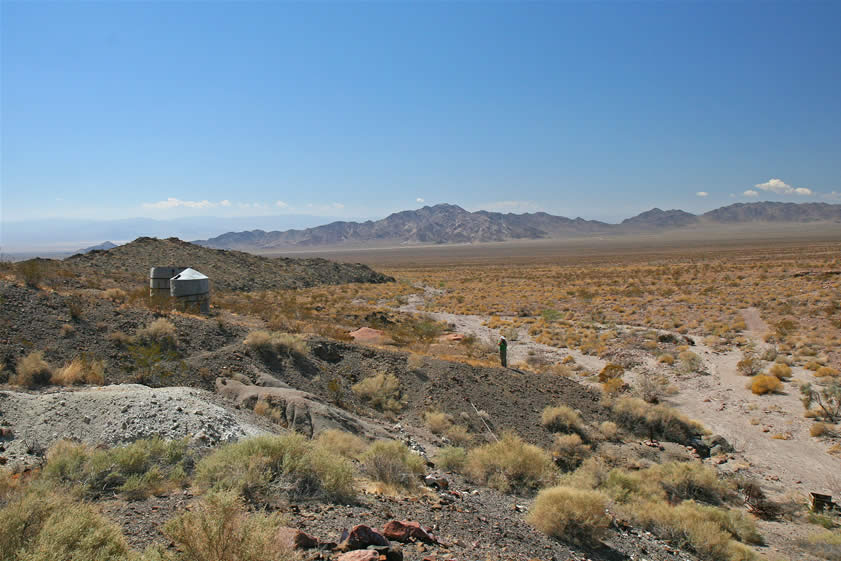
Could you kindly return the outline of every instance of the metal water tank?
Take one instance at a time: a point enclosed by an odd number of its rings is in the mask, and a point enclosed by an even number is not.
[[[166,288],[167,292],[170,288],[170,279],[186,269],[183,267],[152,267],[150,270],[150,289],[156,289],[161,290]]]
[[[181,271],[170,279],[170,295],[175,298],[176,306],[181,309],[188,310],[196,309],[200,313],[209,313],[209,304],[210,282],[207,276],[191,268],[188,268]]]

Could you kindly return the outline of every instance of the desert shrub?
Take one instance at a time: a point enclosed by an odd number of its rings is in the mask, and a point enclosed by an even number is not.
[[[277,530],[284,525],[284,517],[279,513],[248,513],[241,497],[233,492],[209,492],[193,510],[184,513],[166,523],[162,531],[178,546],[186,561],[290,561],[296,558],[283,541],[276,538]]]
[[[787,379],[791,377],[792,372],[791,368],[787,365],[780,363],[775,363],[770,367],[768,374],[776,377],[779,379]]]
[[[119,346],[127,346],[133,343],[134,339],[129,335],[123,332],[118,331],[109,333],[106,337],[108,340]]]
[[[816,557],[815,558],[825,559],[831,561],[836,561],[841,558],[841,532],[827,530],[822,532],[813,534],[801,541],[797,544]]]
[[[553,458],[556,465],[565,471],[571,471],[577,468],[590,454],[590,446],[583,443],[581,437],[577,434],[557,434],[552,450]]]
[[[6,503],[0,511],[0,559],[11,561],[48,561],[60,559],[94,561],[124,560],[128,558],[129,548],[118,527],[98,513],[93,506],[76,500],[67,492],[37,482],[27,486],[26,490]]]
[[[687,443],[695,436],[703,432],[703,427],[671,408],[664,405],[651,405],[638,398],[625,397],[616,400],[612,406],[613,410],[617,417],[617,421],[629,431],[645,436],[681,443]]]
[[[648,370],[643,370],[639,375],[635,381],[634,388],[634,393],[646,402],[654,404],[659,403],[660,399],[668,392],[669,383],[666,377],[652,372]]]
[[[556,486],[541,491],[537,496],[528,518],[528,522],[539,530],[552,537],[564,540],[588,542],[597,540],[607,530],[610,520],[605,511],[607,501],[605,496],[597,491],[585,490],[564,486]]]
[[[811,384],[805,384],[800,386],[801,400],[805,408],[809,410],[813,404],[818,406],[818,408],[829,421],[834,423],[836,420],[841,419],[841,383],[836,381],[822,387],[815,387]]]
[[[393,440],[380,440],[371,444],[360,458],[364,471],[374,480],[389,485],[405,488],[412,488],[416,485],[418,477],[425,473],[425,462],[422,457],[411,452],[403,443]]]
[[[452,426],[452,417],[445,413],[437,411],[429,411],[424,414],[424,418],[426,425],[432,433],[440,435]]]
[[[598,377],[599,383],[604,383],[611,379],[621,378],[624,372],[624,368],[617,364],[611,363],[607,363],[602,369],[599,373]]]
[[[810,428],[810,436],[814,437],[818,437],[822,436],[827,433],[827,425],[821,422],[818,422],[813,424]]]
[[[754,354],[745,354],[741,360],[737,364],[736,368],[739,373],[744,376],[753,376],[760,373],[762,369],[762,363]]]
[[[839,376],[839,371],[831,367],[827,366],[822,366],[815,370],[814,376],[819,378],[828,377],[835,377]]]
[[[235,491],[250,501],[258,504],[267,503],[281,488],[293,496],[302,497],[324,496],[329,499],[339,501],[348,500],[356,496],[353,485],[354,471],[352,463],[338,454],[311,442],[300,434],[292,433],[280,436],[269,435],[249,438],[217,448],[196,465],[195,482],[200,489],[219,491]]]
[[[548,430],[555,432],[578,432],[582,430],[582,422],[579,412],[566,405],[560,406],[547,406],[543,411],[541,417],[541,424]]]
[[[768,346],[764,351],[761,356],[762,360],[769,361],[769,362],[777,360],[778,352],[775,346]]]
[[[45,385],[49,383],[53,373],[51,367],[44,359],[43,351],[33,351],[19,361],[16,368],[16,375],[12,377],[11,384],[33,388],[38,386]]]
[[[168,320],[164,318],[159,318],[151,322],[147,327],[137,331],[137,339],[145,344],[151,343],[159,345],[163,348],[173,348],[177,346],[177,333],[174,325]]]
[[[610,395],[618,393],[624,389],[626,385],[621,377],[611,378],[602,383],[602,391],[606,394]]]
[[[464,446],[472,442],[473,436],[465,425],[452,425],[446,432],[446,436],[455,446]]]
[[[298,355],[305,355],[307,351],[307,344],[306,339],[303,335],[289,333],[271,332],[264,330],[257,330],[249,333],[244,340],[245,345],[263,355],[278,354],[285,354],[289,356]]]
[[[718,478],[717,473],[714,469],[702,464],[685,462],[667,462],[645,470],[647,476],[649,476],[661,486],[667,494],[667,498],[672,502],[678,499],[685,500],[691,499],[713,504],[720,504],[732,496],[733,490],[731,486]]]
[[[634,522],[678,547],[692,549],[700,558],[715,561],[729,561],[745,559],[756,559],[756,554],[733,539],[743,539],[757,543],[761,540],[751,520],[740,513],[719,508],[700,505],[692,501],[686,501],[674,507],[665,502],[641,502],[632,504],[627,507]]]
[[[27,286],[37,288],[38,284],[43,280],[45,274],[43,266],[35,259],[31,260],[23,261],[17,264],[17,273]]]
[[[782,387],[782,384],[777,376],[767,375],[756,375],[748,386],[755,395],[762,395],[768,393],[775,393],[781,391]]]
[[[135,500],[162,493],[182,485],[186,480],[187,472],[192,468],[193,458],[187,449],[186,440],[169,441],[158,438],[138,440],[130,444],[109,449],[93,449],[85,445],[68,441],[59,441],[51,447],[47,454],[47,463],[43,470],[44,479],[58,484],[73,485],[81,483],[81,488],[85,495],[92,498],[119,492],[127,500]]]
[[[675,361],[675,357],[671,354],[667,353],[665,353],[658,356],[657,361],[660,363],[669,365],[673,365]]]
[[[68,311],[71,317],[74,321],[78,321],[81,319],[85,306],[85,301],[84,297],[78,294],[72,294],[66,297],[65,302],[68,308]]]
[[[381,411],[396,413],[402,409],[403,404],[400,400],[399,379],[392,374],[388,374],[381,372],[373,376],[368,377],[353,385],[351,389],[356,396],[365,401],[372,407]]]
[[[680,363],[679,367],[682,372],[687,373],[697,372],[702,368],[703,364],[700,356],[690,351],[682,351],[678,356]]]
[[[69,337],[75,333],[75,327],[70,324],[63,324],[60,328],[60,332],[61,336],[65,338]]]
[[[422,368],[424,364],[424,359],[422,355],[412,353],[408,355],[407,362],[407,368],[411,370],[418,370]]]
[[[616,438],[618,434],[618,427],[615,422],[609,421],[603,421],[599,426],[599,431],[602,437],[608,440],[612,440]]]
[[[443,470],[450,471],[461,472],[464,468],[467,458],[467,452],[464,448],[455,446],[448,446],[440,449],[437,454],[433,457],[433,461],[437,467]]]
[[[71,362],[67,364],[54,373],[51,379],[52,383],[59,385],[93,384],[100,385],[104,383],[104,379],[105,364],[103,360],[90,357],[84,354],[74,358]]]
[[[127,298],[127,294],[124,290],[117,288],[110,288],[102,291],[102,297],[109,300],[113,302],[120,303],[125,302]]]
[[[317,444],[342,456],[348,458],[356,458],[364,452],[367,446],[365,440],[351,433],[336,429],[328,429],[318,434],[316,440]]]
[[[526,443],[518,436],[512,433],[505,433],[500,441],[488,444],[472,449],[468,454],[465,471],[473,480],[505,492],[512,490],[526,490],[535,489],[550,483],[558,474],[549,454],[539,447]]]

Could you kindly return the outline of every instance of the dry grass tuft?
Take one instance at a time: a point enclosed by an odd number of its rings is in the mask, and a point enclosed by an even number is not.
[[[748,386],[755,395],[763,395],[769,393],[776,393],[782,391],[782,383],[778,377],[770,375],[756,375]]]
[[[16,374],[11,380],[11,384],[32,388],[48,384],[53,376],[53,372],[50,366],[44,359],[43,351],[33,351],[18,362],[16,369]]]
[[[541,417],[541,424],[548,430],[555,432],[578,432],[582,430],[582,421],[579,412],[566,405],[560,406],[547,406],[543,411]]]
[[[434,434],[442,434],[452,426],[453,421],[452,416],[442,412],[436,411],[429,411],[424,414],[424,418],[427,428]]]
[[[387,441],[382,440],[372,443],[360,458],[364,471],[374,480],[390,486],[406,489],[411,489],[416,487],[419,477],[425,473],[425,460],[420,456],[413,453],[401,442],[392,440]]]
[[[54,384],[67,386],[81,384],[103,385],[105,378],[105,364],[104,360],[89,357],[86,355],[81,355],[76,357],[70,362],[53,374],[51,380]]]
[[[526,443],[518,436],[512,433],[505,433],[500,441],[472,449],[468,454],[465,470],[468,476],[479,483],[487,485],[503,492],[512,490],[525,491],[538,488],[552,482],[558,473],[549,454],[539,447]]]
[[[364,452],[367,447],[365,440],[351,433],[336,429],[329,429],[317,434],[316,442],[326,449],[337,453],[346,458],[357,458]]]
[[[609,524],[610,520],[605,512],[607,497],[601,492],[574,488],[565,486],[556,486],[542,491],[538,494],[528,518],[529,523],[549,536],[563,540],[577,542],[593,542],[603,535]]]
[[[160,345],[163,348],[175,348],[177,345],[177,333],[174,325],[168,320],[164,318],[158,318],[144,328],[137,331],[137,339],[144,343],[152,343]]]
[[[242,499],[234,492],[209,493],[194,509],[171,520],[165,525],[163,531],[176,545],[186,561],[290,561],[297,558],[282,541],[277,539],[277,530],[285,524],[283,516],[276,512],[271,514],[259,513],[249,514]]]
[[[351,389],[356,396],[365,401],[372,407],[381,411],[391,413],[399,412],[403,408],[403,404],[400,399],[399,379],[392,374],[388,374],[381,372],[373,376],[368,377],[353,385]]]

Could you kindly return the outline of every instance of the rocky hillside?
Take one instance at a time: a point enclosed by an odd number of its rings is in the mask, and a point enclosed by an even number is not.
[[[337,222],[302,230],[271,231],[257,230],[227,233],[195,243],[208,247],[251,251],[359,245],[475,243],[530,239],[563,238],[590,235],[633,233],[639,231],[663,231],[698,225],[754,223],[759,222],[782,223],[821,222],[841,222],[841,206],[822,203],[792,203],[759,202],[755,203],[739,203],[698,215],[681,210],[663,210],[655,208],[625,220],[619,225],[579,218],[571,219],[542,212],[518,214],[481,211],[469,212],[456,205],[442,204],[392,214],[382,220],[362,222]]]
[[[322,259],[265,258],[242,252],[212,249],[183,241],[176,238],[161,239],[142,237],[130,243],[105,251],[93,251],[72,256],[64,260],[63,264],[80,275],[118,275],[140,279],[148,277],[149,269],[154,266],[189,266],[209,276],[214,289],[241,291],[286,288],[301,288],[319,285],[332,285],[359,282],[379,283],[393,281],[391,277],[380,274],[362,264],[341,264]]]

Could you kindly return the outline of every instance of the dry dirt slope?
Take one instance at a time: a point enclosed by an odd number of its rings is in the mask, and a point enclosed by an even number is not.
[[[62,264],[82,275],[120,276],[136,280],[146,278],[150,267],[157,266],[179,266],[195,268],[210,277],[213,289],[218,290],[251,291],[257,290],[302,288],[325,284],[332,285],[356,282],[391,282],[392,278],[374,271],[366,265],[337,263],[322,259],[265,258],[238,251],[210,249],[173,238],[163,239],[141,237],[130,243],[108,250],[74,255],[64,260]]]

